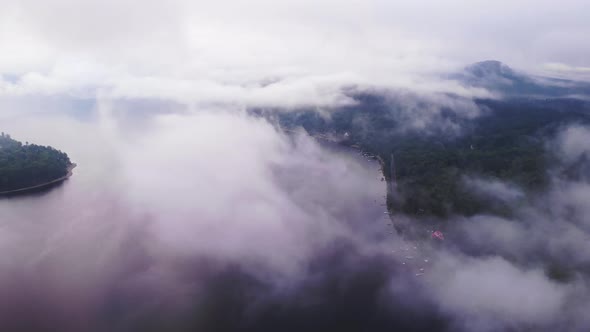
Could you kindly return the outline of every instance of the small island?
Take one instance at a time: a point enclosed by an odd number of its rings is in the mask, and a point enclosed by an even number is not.
[[[0,195],[8,195],[25,193],[45,188],[61,182],[70,177],[73,169],[76,165],[71,162],[67,154],[52,147],[26,143],[22,143],[14,139],[9,135],[2,132],[0,135]]]

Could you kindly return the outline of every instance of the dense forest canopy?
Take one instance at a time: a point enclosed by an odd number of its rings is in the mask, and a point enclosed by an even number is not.
[[[43,184],[65,176],[71,163],[67,154],[51,147],[25,143],[24,144],[11,138],[9,134],[0,133],[0,192],[19,189]]]
[[[546,145],[559,129],[571,123],[590,123],[590,102],[567,98],[540,99],[536,98],[510,98],[494,100],[487,99],[475,100],[475,105],[484,112],[474,119],[457,119],[455,110],[440,110],[440,123],[449,120],[460,125],[460,130],[438,129],[428,130],[408,128],[404,112],[407,107],[407,101],[400,101],[399,96],[388,96],[381,93],[363,93],[351,96],[357,101],[356,105],[333,110],[329,117],[324,117],[311,109],[281,114],[277,120],[285,128],[304,127],[311,135],[328,133],[335,137],[341,137],[344,144],[359,146],[362,150],[380,157],[384,164],[384,174],[387,179],[391,178],[391,161],[393,156],[399,197],[389,197],[388,204],[391,210],[417,215],[445,216],[456,213],[470,215],[483,212],[505,214],[510,212],[500,202],[496,204],[471,193],[464,180],[473,177],[501,180],[517,185],[530,193],[541,190],[547,185],[548,177],[547,173],[551,157]],[[429,102],[414,98],[417,109],[430,107]]]

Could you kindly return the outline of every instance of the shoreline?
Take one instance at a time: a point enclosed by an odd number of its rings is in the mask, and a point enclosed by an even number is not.
[[[54,180],[48,182],[33,186],[23,188],[0,192],[0,196],[13,195],[28,193],[28,192],[33,191],[44,189],[56,184],[60,183],[70,178],[73,174],[73,169],[78,165],[75,163],[73,163],[68,166],[66,175]]]

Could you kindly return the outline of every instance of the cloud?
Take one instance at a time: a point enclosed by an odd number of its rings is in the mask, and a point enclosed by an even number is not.
[[[0,74],[18,80],[0,80],[0,94],[101,94],[105,97],[151,97],[207,103],[234,103],[251,106],[337,105],[348,100],[338,91],[345,86],[400,88],[428,92],[450,92],[468,96],[485,94],[440,79],[437,75],[460,68],[471,62],[493,58],[532,72],[541,72],[544,63],[562,63],[573,68],[587,68],[588,51],[580,47],[589,28],[583,14],[584,3],[577,1],[565,1],[558,9],[550,2],[497,3],[483,7],[461,1],[452,1],[441,4],[430,1],[405,4],[373,0],[368,2],[324,0],[319,6],[316,2],[289,1],[279,4],[265,0],[250,1],[247,5],[230,1],[212,2],[175,0],[164,4],[147,4],[136,0],[88,2],[84,3],[68,0],[53,0],[42,6],[33,1],[5,1],[2,5],[0,41],[7,50],[0,59]],[[542,41],[559,39],[560,47]]]
[[[573,125],[575,126],[570,126],[561,132],[556,142],[560,159],[565,163],[572,163],[585,156],[590,152],[590,148],[584,143],[590,138],[590,131],[587,127]]]
[[[346,257],[378,256],[388,248],[382,243],[383,213],[375,199],[381,199],[383,188],[374,167],[367,168],[351,154],[321,146],[306,136],[286,136],[265,120],[253,118],[240,112],[204,111],[193,115],[157,114],[142,122],[122,120],[117,116],[120,106],[100,102],[96,121],[88,122],[54,114],[14,118],[9,121],[13,137],[45,142],[66,150],[78,165],[75,176],[49,195],[2,200],[2,223],[0,227],[0,245],[13,254],[1,260],[0,291],[3,295],[0,307],[23,313],[0,317],[0,326],[38,331],[43,325],[62,330],[83,330],[104,324],[111,328],[148,322],[153,319],[163,324],[181,324],[190,310],[224,300],[224,296],[217,289],[205,303],[199,302],[219,278],[240,279],[234,285],[245,292],[255,291],[250,282],[261,285],[261,292],[252,294],[263,306],[298,289],[313,297],[312,287],[325,288],[325,282],[313,283],[313,277],[333,278],[333,271],[321,269],[313,273],[313,265],[329,266]],[[365,265],[350,262],[343,265],[348,272],[365,276]],[[375,285],[375,295],[387,280],[384,275]],[[384,264],[379,259],[368,269],[382,270]],[[350,280],[351,289],[361,287],[364,282]],[[245,302],[242,310],[255,310],[256,305]],[[121,306],[117,313],[110,313],[110,306]],[[288,295],[285,303],[298,300]],[[203,325],[214,321],[204,318]],[[376,241],[371,246],[359,245]],[[139,126],[141,131],[129,130]]]
[[[176,326],[188,329],[227,326],[229,330],[249,326],[256,330],[272,329],[299,321],[308,329],[373,326],[375,330],[500,330],[528,327],[541,331],[559,329],[583,330],[587,324],[583,313],[589,302],[585,269],[589,261],[588,183],[552,172],[554,179],[546,192],[530,198],[512,184],[475,178],[467,180],[487,198],[512,197],[520,201],[507,216],[450,217],[445,228],[445,246],[427,242],[420,245],[423,256],[431,258],[431,265],[425,264],[426,275],[418,278],[391,249],[415,246],[389,233],[380,202],[385,190],[374,165],[352,153],[321,145],[304,135],[287,135],[263,118],[257,118],[239,110],[201,109],[197,112],[172,111],[175,105],[136,101],[101,100],[91,104],[87,114],[57,112],[27,113],[37,108],[16,102],[21,115],[3,118],[13,137],[63,148],[79,165],[73,178],[46,196],[1,200],[0,248],[13,254],[0,260],[0,306],[10,314],[0,318],[1,326],[33,330],[48,326],[63,330],[87,330],[87,326],[104,326],[108,329],[139,330],[146,324],[166,329]],[[584,127],[565,128],[548,147],[575,159],[583,153]],[[407,216],[397,216],[413,226],[423,221]],[[231,323],[217,319],[233,311]]]
[[[586,74],[590,73],[590,67],[572,66],[566,64],[560,63],[547,63],[543,65],[545,69],[552,72],[563,75],[564,74]]]
[[[587,159],[579,159],[585,152],[583,145],[587,128],[577,125],[561,129],[547,148],[558,157],[553,167],[551,183],[544,192],[526,193],[512,184],[475,178],[465,179],[470,187],[491,201],[500,199],[510,204],[511,212],[502,216],[480,215],[469,217],[453,217],[447,221],[446,239],[449,251],[438,250],[432,272],[427,274],[429,290],[441,309],[452,317],[454,328],[459,330],[502,331],[526,327],[541,331],[557,329],[582,331],[587,322],[576,308],[588,308],[588,294],[586,268],[590,258],[586,253],[590,236],[588,209],[590,194],[587,177],[555,170],[571,167],[572,163],[587,164]]]
[[[494,257],[482,259],[466,259],[462,260],[455,257],[442,257],[437,263],[432,274],[436,280],[432,288],[439,299],[444,310],[451,310],[458,319],[457,324],[464,330],[492,331],[508,329],[525,324],[538,327],[555,320],[564,304],[568,289],[547,279],[542,270],[523,270],[498,257]]]
[[[484,198],[498,200],[509,203],[510,202],[514,202],[524,198],[525,195],[523,191],[515,185],[496,180],[488,180],[480,178],[466,177],[463,178],[463,182],[466,187]]]
[[[374,164],[366,165],[349,154],[322,145],[303,135],[286,135],[267,121],[241,112],[251,107],[327,109],[354,103],[347,91],[387,91],[401,111],[395,116],[409,128],[427,132],[434,127],[456,132],[459,123],[442,121],[445,108],[456,110],[463,121],[480,114],[470,97],[494,97],[486,90],[466,88],[439,76],[476,60],[495,58],[537,74],[546,63],[562,72],[584,72],[590,52],[584,41],[590,30],[583,1],[565,1],[557,8],[551,1],[497,2],[483,6],[476,2],[306,1],[195,2],[178,0],[157,4],[137,0],[88,2],[64,0],[38,1],[4,1],[0,6],[0,43],[6,48],[0,57],[0,119],[14,137],[64,149],[79,166],[74,177],[48,195],[0,201],[0,249],[11,254],[0,258],[0,324],[8,330],[146,330],[146,326],[162,330],[284,330],[286,326],[298,330],[495,330],[528,328],[538,330],[586,330],[589,301],[587,282],[590,192],[587,179],[588,130],[580,126],[567,127],[549,147],[558,158],[547,192],[532,197],[511,183],[468,177],[465,183],[483,197],[508,203],[513,213],[503,216],[450,217],[445,227],[446,246],[425,244],[421,250],[437,259],[422,280],[390,252],[392,247],[409,244],[391,234],[378,201],[385,194]],[[424,221],[407,216],[398,216],[412,226]]]

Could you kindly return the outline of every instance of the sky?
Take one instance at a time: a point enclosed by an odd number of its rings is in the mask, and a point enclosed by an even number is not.
[[[84,1],[62,0],[42,1],[19,1],[3,0],[0,4],[0,43],[4,50],[0,56],[0,93],[4,95],[41,94],[99,95],[113,97],[155,97],[210,104],[263,105],[292,107],[302,104],[324,106],[348,102],[338,91],[344,86],[375,86],[411,88],[416,90],[466,92],[447,82],[440,83],[436,75],[459,69],[473,62],[492,59],[500,60],[515,68],[533,73],[576,78],[588,78],[590,47],[585,40],[590,31],[585,1],[562,0],[557,7],[553,1],[416,1],[408,2],[373,0],[367,1],[268,1],[191,1],[175,0],[163,2],[130,0]]]

